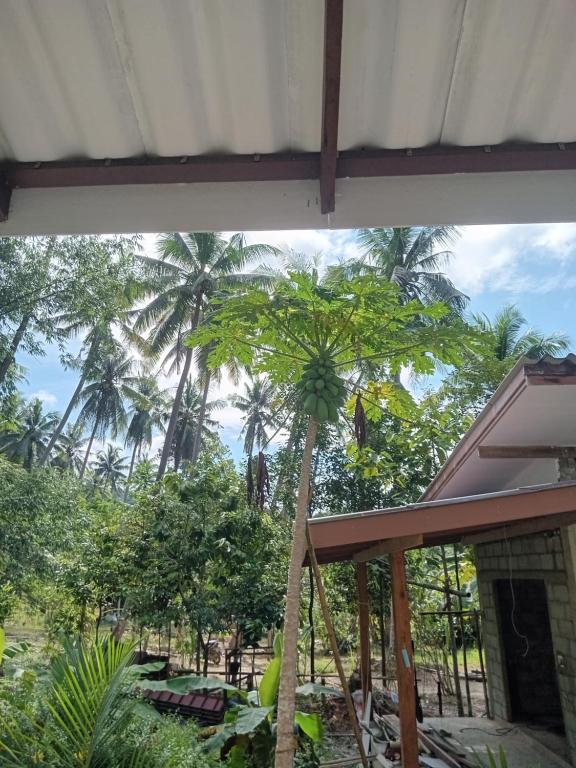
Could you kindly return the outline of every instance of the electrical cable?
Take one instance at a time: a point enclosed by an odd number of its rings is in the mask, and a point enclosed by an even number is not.
[[[515,618],[516,606],[516,598],[514,590],[512,574],[512,555],[510,542],[508,538],[505,539],[508,551],[509,575],[509,582],[512,600],[512,606],[510,618],[512,627],[517,637],[524,640],[525,644],[525,651],[521,654],[523,658],[526,658],[530,649],[530,643],[528,637],[524,634],[520,632],[516,624]]]

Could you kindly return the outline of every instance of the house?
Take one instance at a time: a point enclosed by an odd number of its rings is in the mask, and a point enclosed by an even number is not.
[[[563,358],[523,359],[513,368],[423,495],[420,502],[402,508],[370,511],[310,521],[310,535],[318,563],[355,560],[360,588],[365,581],[366,561],[386,554],[390,555],[398,658],[406,660],[397,667],[403,746],[416,739],[412,662],[409,629],[409,610],[403,554],[407,549],[456,542],[474,546],[483,623],[490,700],[493,714],[506,720],[524,722],[533,727],[553,727],[565,733],[574,766],[576,760],[576,521],[576,355]],[[361,642],[361,673],[369,685],[369,647]],[[365,621],[360,610],[360,635]]]

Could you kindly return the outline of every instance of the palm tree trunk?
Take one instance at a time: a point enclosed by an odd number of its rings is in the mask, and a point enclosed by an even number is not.
[[[73,409],[77,402],[86,380],[86,373],[84,372],[81,376],[67,407],[60,421],[52,435],[48,444],[40,460],[40,466],[44,466],[47,461],[52,450],[58,438],[62,432],[68,421]]]
[[[164,444],[157,475],[157,480],[161,480],[166,471],[176,428],[183,394],[186,382],[190,372],[193,356],[193,350],[189,347],[186,353],[184,365],[175,395],[169,422],[166,431]]]
[[[200,452],[202,437],[202,433],[206,412],[206,408],[211,378],[211,373],[207,370],[205,374],[205,379],[201,405],[198,417],[198,420],[195,433],[191,459],[191,465],[194,466],[197,462]]]
[[[139,441],[136,441],[134,444],[129,471],[126,481],[124,496],[124,500],[126,501],[128,494],[129,486],[134,467],[135,461],[136,456],[139,445]]]
[[[0,385],[4,382],[10,367],[14,361],[15,355],[23,338],[32,317],[30,314],[25,314],[22,318],[20,323],[13,337],[7,353],[0,363]]]
[[[79,481],[83,478],[93,443],[97,429],[98,425],[98,421],[96,418],[94,425],[89,441],[83,462],[79,475]]]
[[[309,420],[300,473],[296,512],[293,528],[293,534],[284,619],[284,650],[282,659],[278,705],[277,734],[277,742],[275,756],[275,768],[292,768],[295,747],[294,732],[295,692],[297,681],[297,647],[299,623],[299,609],[302,567],[307,544],[306,539],[306,529],[312,457],[318,426],[317,420],[311,417]]]

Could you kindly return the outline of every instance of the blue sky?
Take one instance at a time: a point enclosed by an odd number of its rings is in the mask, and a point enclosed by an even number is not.
[[[505,303],[514,303],[519,307],[531,325],[546,333],[560,331],[569,335],[576,350],[576,329],[574,323],[576,280],[576,224],[535,224],[462,227],[460,239],[453,245],[454,257],[445,270],[459,289],[470,296],[469,312],[482,312],[492,317]],[[46,347],[46,357],[36,359],[22,354],[18,360],[28,369],[27,381],[22,388],[26,395],[40,397],[50,409],[63,411],[76,385],[76,373],[62,369],[56,347]],[[356,253],[353,231],[315,230],[247,233],[252,242],[266,242],[312,255],[321,254],[324,264]],[[240,413],[229,405],[217,415],[221,423],[221,436],[237,460],[241,455],[241,443],[238,438],[241,427]],[[213,397],[224,397],[233,392],[229,384],[224,384],[220,392],[214,392]],[[153,237],[146,236],[146,248],[153,248]],[[173,386],[173,380],[166,380],[166,386]]]

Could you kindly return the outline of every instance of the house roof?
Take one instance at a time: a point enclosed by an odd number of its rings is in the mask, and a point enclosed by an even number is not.
[[[571,89],[576,75],[576,21],[571,0],[491,0],[479,4],[460,0],[244,0],[240,4],[219,0],[27,0],[4,0],[0,6],[0,155],[4,184],[0,189],[0,212],[7,216],[0,233],[236,229],[565,220],[573,218],[576,167],[576,109]]]
[[[557,478],[556,458],[480,458],[480,446],[536,446],[575,447],[576,440],[576,355],[570,354],[562,358],[545,357],[539,360],[521,359],[504,380],[470,429],[457,445],[421,498],[425,501],[504,490],[521,486],[555,482]]]
[[[370,559],[388,551],[458,542],[474,543],[489,533],[495,538],[505,538],[510,535],[548,530],[576,522],[576,483],[564,482],[465,497],[423,502],[402,507],[335,516],[314,518],[309,521],[310,536],[319,564],[356,559]]]

